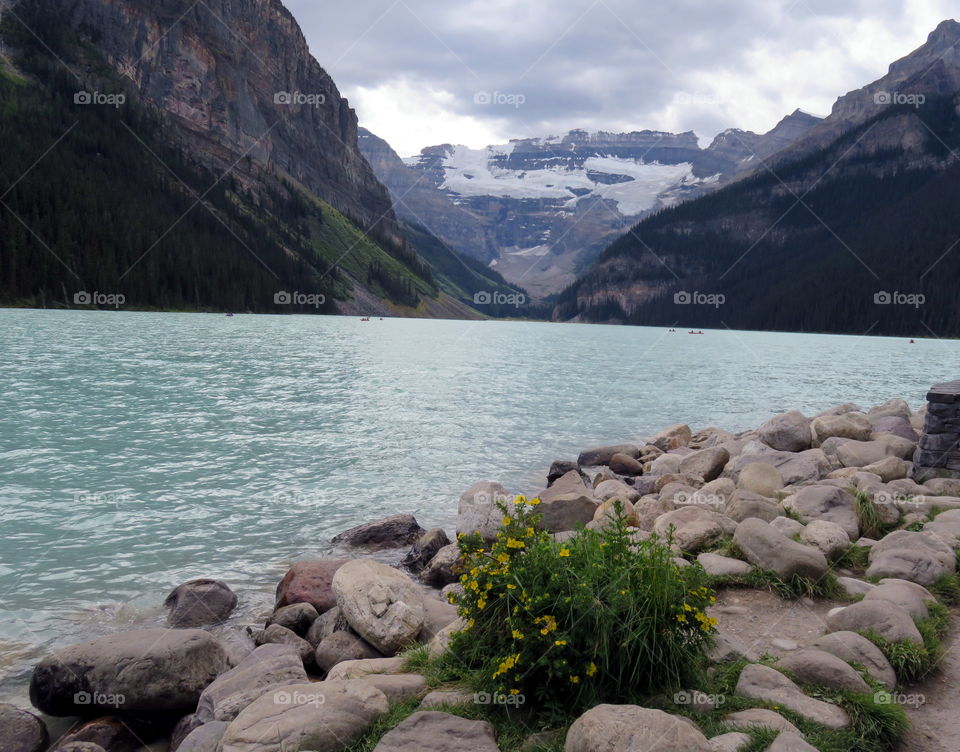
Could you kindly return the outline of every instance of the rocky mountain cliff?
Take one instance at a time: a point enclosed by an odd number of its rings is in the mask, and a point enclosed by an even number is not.
[[[507,278],[541,295],[552,294],[568,284],[598,256],[602,249],[639,218],[713,190],[749,167],[754,154],[770,155],[807,131],[819,120],[798,110],[765,135],[735,130],[723,132],[704,150],[693,132],[677,134],[653,131],[619,133],[572,131],[560,137],[520,139],[482,149],[447,144],[424,148],[419,156],[402,161],[384,141],[371,134],[362,134],[359,146],[398,202],[397,212],[420,222],[449,244],[485,261]]]
[[[0,63],[1,136],[4,148],[0,179],[8,187],[0,215],[0,304],[46,307],[118,307],[155,309],[367,314],[459,318],[503,315],[497,300],[527,300],[525,295],[482,264],[444,245],[423,228],[399,220],[391,209],[391,198],[357,147],[357,118],[310,53],[294,20],[277,0],[215,0],[200,3],[97,0],[18,0],[15,14],[0,14],[0,35],[5,53]],[[522,316],[532,309],[510,306],[509,316]]]
[[[90,0],[51,0],[76,29],[89,31],[97,47],[115,69],[135,84],[144,100],[165,110],[180,127],[181,139],[190,151],[219,173],[231,169],[242,178],[257,180],[245,169],[248,159],[268,167],[275,174],[292,178],[359,224],[389,242],[403,242],[388,194],[357,148],[357,117],[330,77],[312,56],[297,22],[279,0]]]
[[[554,315],[558,320],[622,321],[641,324],[837,332],[956,336],[960,331],[953,290],[960,275],[955,208],[960,198],[960,59],[955,46],[960,40],[960,24],[950,20],[939,25],[922,47],[891,66],[888,75],[837,100],[831,115],[765,161],[768,167],[742,171],[741,178],[711,194],[643,220],[604,251],[597,264],[561,295]]]

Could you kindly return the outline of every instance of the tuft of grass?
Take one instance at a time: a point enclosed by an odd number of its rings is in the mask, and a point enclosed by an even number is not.
[[[835,567],[848,569],[859,572],[863,572],[869,567],[869,547],[859,546],[852,544],[833,562]]]
[[[952,605],[960,605],[960,574],[953,573],[942,576],[927,589],[943,604]]]
[[[816,581],[796,574],[785,578],[772,571],[755,568],[745,575],[720,575],[710,577],[710,586],[715,589],[724,588],[745,588],[767,590],[775,593],[783,599],[791,599],[801,597],[820,598],[834,600],[850,600],[849,596],[831,572]]]
[[[803,524],[806,524],[800,515],[796,510],[791,507],[784,507],[783,516],[787,518]]]
[[[874,539],[878,539],[882,537],[884,530],[884,525],[881,518],[880,512],[868,494],[862,491],[855,492],[856,505],[856,509],[861,535],[868,538]]]
[[[887,658],[896,673],[899,683],[904,685],[914,683],[924,678],[938,665],[944,650],[941,640],[950,628],[950,614],[948,609],[940,603],[928,604],[929,617],[915,621],[923,641],[923,646],[909,641],[890,641],[871,631],[865,631],[861,633],[876,644]]]

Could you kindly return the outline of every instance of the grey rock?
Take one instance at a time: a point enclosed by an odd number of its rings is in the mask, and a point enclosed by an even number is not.
[[[396,514],[382,519],[356,526],[338,534],[331,541],[331,543],[356,547],[383,548],[396,547],[413,543],[426,532],[418,523],[412,514]]]
[[[387,698],[380,690],[362,683],[347,681],[327,681],[319,683],[292,685],[268,692],[246,707],[227,728],[221,741],[220,752],[339,752],[366,728],[389,710]]]
[[[936,603],[936,599],[924,588],[910,581],[893,579],[886,579],[864,596],[864,601],[877,600],[893,603],[906,611],[914,621],[927,618],[929,615],[927,603]]]
[[[763,728],[800,734],[799,730],[780,714],[770,710],[755,708],[732,713],[725,717],[724,724],[736,728]]]
[[[761,495],[743,489],[739,489],[733,493],[724,510],[724,515],[738,522],[751,518],[757,518],[770,523],[782,514],[783,510],[781,505]]]
[[[458,567],[460,559],[460,553],[458,544],[454,543],[440,549],[420,574],[419,579],[426,584],[435,587],[442,587],[456,581],[458,574]]]
[[[122,705],[125,712],[150,711],[187,712],[193,710],[203,689],[228,667],[224,650],[211,634],[198,629],[147,629],[120,633],[57,650],[40,661],[31,677],[30,698],[35,707],[51,715],[65,716],[85,714],[98,710],[109,712],[117,709],[109,703],[111,698],[123,697]],[[85,693],[92,699],[105,698],[107,705],[77,703],[76,697]]]
[[[872,678],[890,690],[895,688],[897,681],[896,674],[882,651],[868,639],[853,631],[838,631],[822,636],[812,643],[812,647],[831,653],[849,664],[861,664]]]
[[[731,732],[713,737],[709,740],[710,748],[716,752],[738,752],[746,747],[751,743],[752,739],[750,735],[740,732]]]
[[[456,531],[458,535],[479,532],[483,538],[489,541],[494,541],[502,523],[503,513],[497,503],[510,504],[513,498],[501,484],[484,480],[473,485],[462,494],[459,501]],[[562,477],[574,476],[582,484],[578,474],[574,471]]]
[[[302,660],[297,652],[291,646],[278,644],[266,644],[259,647],[237,666],[223,674],[206,687],[200,696],[195,716],[197,723],[205,724],[215,721],[232,721],[240,711],[268,690],[281,686],[308,682]]]
[[[858,602],[846,607],[833,610],[827,613],[826,622],[832,632],[846,631],[855,632],[871,631],[891,642],[906,640],[918,645],[923,645],[922,638],[909,614],[901,608],[889,602],[872,600]]]
[[[776,450],[790,452],[799,452],[810,448],[812,437],[810,425],[811,421],[800,412],[795,410],[775,416],[763,424],[758,430],[758,436],[761,441]]]
[[[806,742],[800,734],[789,732],[782,732],[777,737],[766,752],[817,752],[817,749]]]
[[[422,571],[441,548],[451,543],[445,531],[441,528],[435,528],[426,532],[415,542],[402,561],[402,565],[416,572]]]
[[[322,640],[318,645],[315,652],[315,660],[318,667],[327,673],[337,664],[347,660],[382,658],[384,656],[360,637],[350,632],[339,631]]]
[[[848,594],[853,595],[866,594],[876,587],[874,584],[854,578],[841,576],[836,578],[838,582]]]
[[[925,586],[933,584],[942,575],[956,571],[956,559],[952,548],[935,534],[927,531],[914,532],[902,530],[898,530],[889,534],[872,546],[869,555],[870,566],[866,573],[868,577],[885,577],[908,580]]]
[[[694,725],[680,718],[661,711],[633,705],[619,705],[601,704],[583,713],[571,726],[567,734],[564,752],[622,752],[654,750],[658,752],[712,752],[709,742]]]
[[[308,642],[315,647],[325,638],[339,631],[352,631],[347,621],[338,608],[336,606],[320,615],[312,624],[305,637]]]
[[[570,471],[579,471],[579,466],[577,462],[573,461],[567,461],[559,460],[553,462],[550,467],[547,474],[547,483],[548,487],[554,483],[558,479]]]
[[[305,637],[313,623],[319,616],[314,606],[309,603],[298,603],[276,609],[268,620],[266,626],[277,624],[290,630],[301,637]]]
[[[561,477],[550,486],[539,493],[538,496],[542,502],[546,503],[558,497],[570,494],[578,494],[590,497],[592,496],[592,489],[588,487],[583,478],[578,472],[570,472]]]
[[[746,574],[751,571],[751,567],[748,563],[728,557],[706,552],[698,555],[697,560],[708,574],[716,576],[733,576]]]
[[[577,464],[584,467],[605,465],[609,465],[614,455],[619,454],[624,454],[636,460],[640,455],[640,448],[632,444],[620,444],[586,450],[579,455]]]
[[[787,537],[790,538],[801,533],[805,528],[804,524],[791,518],[781,516],[776,518],[770,522],[771,526]]]
[[[851,541],[845,530],[837,524],[828,520],[816,519],[807,524],[800,534],[800,542],[817,547],[829,560],[836,559],[849,548]]]
[[[683,551],[692,552],[699,550],[720,538],[723,534],[723,528],[719,523],[717,514],[703,507],[693,506],[686,506],[659,516],[653,526],[653,531],[664,540],[671,536],[674,543]]]
[[[424,624],[417,638],[419,642],[425,643],[430,641],[433,637],[457,618],[457,607],[446,598],[439,598],[428,594],[423,598],[424,614]]]
[[[783,481],[786,485],[815,481],[820,477],[819,465],[810,459],[795,453],[777,451],[758,441],[751,441],[744,447],[743,451],[733,462],[731,470],[735,481],[739,481],[739,476],[743,469],[750,464],[761,463],[773,466],[780,472]]]
[[[681,447],[687,446],[690,442],[692,438],[692,432],[689,426],[685,424],[675,424],[665,428],[655,435],[648,443],[665,452]]]
[[[779,665],[786,669],[800,681],[804,683],[821,685],[825,687],[862,693],[870,693],[870,687],[856,671],[846,662],[833,654],[816,648],[795,651],[780,659]]]
[[[751,517],[739,524],[734,535],[734,540],[743,551],[749,562],[762,569],[772,571],[782,576],[800,575],[817,581],[827,572],[828,566],[825,558],[819,550],[800,544],[788,538],[764,521]]]
[[[46,749],[49,742],[49,737],[47,728],[43,721],[33,714],[8,704],[0,704],[0,726],[3,736],[0,740],[0,752],[42,752]]]
[[[814,446],[820,446],[831,438],[847,439],[861,441],[867,441],[871,438],[872,427],[866,416],[855,412],[851,412],[842,415],[824,416],[818,416],[812,420],[811,425]]]
[[[352,679],[359,678],[373,674],[396,674],[405,670],[407,660],[402,656],[388,658],[372,659],[364,659],[345,661],[338,664],[328,673],[327,681]]]
[[[173,752],[218,752],[219,745],[229,725],[227,722],[213,721],[205,724],[193,730],[177,747],[173,748]]]
[[[350,680],[353,682],[365,684],[381,691],[391,704],[420,695],[426,690],[427,684],[425,677],[419,674],[402,673],[398,674],[369,674]]]
[[[460,752],[499,752],[493,727],[488,721],[471,720],[437,711],[420,711],[411,715],[384,736],[375,748],[373,752],[447,752],[454,749]]]
[[[640,498],[640,492],[634,487],[627,484],[619,480],[613,479],[611,480],[605,480],[595,487],[593,495],[596,500],[602,502],[614,497],[618,497],[626,499],[632,503]]]
[[[611,459],[609,465],[610,470],[617,475],[632,476],[643,475],[643,465],[636,459],[624,453],[616,453]]]
[[[547,500],[542,500],[536,511],[541,515],[540,528],[551,532],[560,532],[574,530],[580,525],[585,525],[593,520],[599,505],[592,496],[586,493],[574,492],[565,494],[552,496]]]
[[[299,636],[291,630],[278,624],[273,624],[255,634],[255,640],[258,646],[270,644],[287,646],[296,652],[305,665],[312,665],[314,658],[314,648],[309,642]]]
[[[355,631],[383,655],[392,655],[401,648],[412,643],[424,625],[423,592],[405,573],[370,559],[361,559],[350,562],[339,569],[334,577],[332,586],[337,598],[337,606]]]
[[[783,503],[796,511],[805,522],[816,520],[825,520],[836,523],[845,531],[851,540],[859,537],[859,523],[855,498],[845,490],[827,485],[817,485],[804,488]]]
[[[737,486],[742,489],[770,498],[775,497],[776,493],[783,488],[784,484],[783,476],[775,466],[761,462],[754,462],[743,467],[739,474]]]
[[[851,724],[847,714],[838,706],[809,697],[791,680],[775,669],[759,664],[751,664],[743,668],[735,690],[737,694],[743,696],[784,707],[812,721],[833,729],[845,728]]]
[[[728,450],[722,447],[712,447],[697,451],[684,457],[679,466],[679,472],[700,476],[704,481],[709,482],[719,477],[730,458]]]
[[[179,585],[165,599],[164,606],[170,609],[167,619],[168,625],[178,628],[198,627],[222,622],[232,613],[238,601],[232,590],[222,581],[210,579],[197,579]]]

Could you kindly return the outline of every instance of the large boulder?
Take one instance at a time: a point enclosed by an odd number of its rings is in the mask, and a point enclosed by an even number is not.
[[[912,425],[910,420],[899,416],[881,416],[879,417],[871,416],[870,419],[874,434],[880,434],[887,433],[916,443],[919,439],[919,435]]]
[[[759,441],[752,441],[745,445],[741,454],[733,460],[731,470],[734,480],[738,482],[741,471],[750,464],[761,463],[773,466],[780,472],[784,484],[790,485],[813,481],[817,480],[820,476],[820,469],[818,463],[809,458],[796,453],[786,452],[775,450]]]
[[[758,430],[758,436],[761,441],[774,449],[789,452],[799,452],[810,448],[812,437],[810,425],[811,421],[800,412],[795,410],[775,416],[763,424]]]
[[[196,629],[161,629],[157,628],[119,633],[60,649],[42,659],[33,672],[30,687],[31,702],[42,711],[55,716],[87,715],[95,712],[123,710],[127,712],[188,712],[193,710],[203,689],[228,668],[226,656],[218,641],[207,632]]]
[[[798,729],[783,716],[771,710],[756,708],[750,708],[745,710],[732,713],[725,717],[724,721],[725,725],[735,728],[752,729],[756,728],[799,733]]]
[[[953,549],[934,533],[926,530],[918,532],[898,530],[889,534],[872,546],[869,555],[870,565],[866,573],[868,577],[904,579],[925,586],[931,585],[942,576],[956,571],[956,559]]]
[[[832,729],[846,728],[850,725],[850,718],[843,709],[835,705],[809,697],[790,679],[775,669],[759,664],[750,664],[742,670],[735,690],[736,694],[788,709],[809,720]]]
[[[304,637],[319,616],[314,606],[309,603],[296,603],[276,609],[267,621],[266,626],[277,624],[291,630],[299,636]]]
[[[425,531],[418,523],[413,515],[407,514],[396,514],[379,520],[359,525],[338,534],[332,539],[331,543],[357,547],[361,546],[377,548],[397,547],[414,543]]]
[[[872,632],[891,642],[908,641],[918,645],[924,644],[922,638],[910,615],[905,610],[894,604],[882,601],[868,601],[864,600],[846,607],[832,610],[828,612],[826,620],[829,629],[833,632],[845,631],[856,632]]]
[[[734,534],[734,540],[744,553],[749,562],[762,569],[772,571],[783,577],[798,575],[818,581],[829,570],[825,556],[819,550],[796,542],[785,536],[768,523],[756,518],[749,518],[739,524]]]
[[[746,562],[736,559],[720,555],[713,553],[705,552],[698,555],[697,560],[709,575],[718,576],[736,576],[748,574],[751,570],[751,566]]]
[[[331,587],[332,580],[337,570],[347,562],[347,560],[311,560],[298,562],[292,565],[277,587],[276,609],[296,603],[310,603],[321,614],[336,605],[336,599]]]
[[[618,475],[627,476],[637,476],[643,474],[643,464],[636,459],[624,453],[616,453],[610,460],[609,467],[610,471]]]
[[[689,426],[685,424],[675,424],[665,428],[655,435],[648,443],[665,452],[682,447],[686,447],[690,442],[692,438],[692,432]]]
[[[867,414],[868,418],[873,419],[888,416],[897,416],[909,420],[912,414],[908,404],[905,400],[899,398],[895,398],[887,401],[870,409]]]
[[[311,644],[291,630],[278,624],[272,624],[254,634],[255,641],[258,646],[272,644],[285,646],[297,653],[305,665],[312,665],[314,658],[314,650]]]
[[[342,681],[326,681],[287,686],[267,692],[244,709],[227,728],[220,743],[220,752],[340,752],[372,723],[389,711],[388,700],[382,691],[362,682]]]
[[[655,523],[658,518],[666,513],[675,510],[676,506],[672,501],[665,499],[661,499],[656,496],[645,496],[634,504],[634,511],[637,521],[637,525],[641,530],[648,531],[652,531]]]
[[[912,462],[895,457],[887,457],[862,468],[863,472],[875,474],[880,478],[882,482],[887,483],[896,480],[906,479],[912,468]]]
[[[373,752],[446,752],[454,750],[458,752],[498,752],[494,729],[488,721],[472,720],[437,711],[419,711],[408,717],[382,737]]]
[[[460,558],[459,544],[453,543],[439,549],[419,576],[421,581],[428,585],[439,588],[456,581],[458,574],[458,569]]]
[[[513,498],[501,484],[489,481],[482,481],[471,486],[460,496],[456,529],[456,535],[478,533],[489,542],[495,540],[502,523],[504,514],[498,505],[511,503]],[[578,473],[571,471],[564,478],[572,475],[582,482]]]
[[[790,652],[779,660],[779,665],[788,671],[802,683],[821,685],[829,688],[852,691],[865,694],[870,692],[870,687],[850,665],[840,658],[826,651],[814,648]]]
[[[658,710],[632,705],[601,704],[587,711],[577,718],[568,731],[563,752],[711,752],[711,747],[707,739],[694,725],[683,719]]]
[[[781,732],[774,741],[767,749],[766,752],[818,752],[816,748],[806,742],[800,734],[791,732]]]
[[[738,488],[731,497],[724,510],[726,516],[738,522],[751,518],[758,518],[770,523],[783,514],[783,509],[781,505],[764,496]]]
[[[888,660],[880,649],[872,642],[858,633],[850,631],[836,631],[820,637],[812,643],[812,647],[832,654],[849,664],[860,664],[871,677],[889,690],[893,690],[897,682],[897,677]]]
[[[829,485],[816,485],[802,488],[799,492],[784,501],[784,505],[796,511],[803,521],[824,520],[836,523],[845,531],[851,540],[856,540],[860,534],[856,499],[844,489]]]
[[[737,483],[737,487],[743,490],[755,493],[765,497],[772,498],[784,487],[783,477],[776,467],[760,462],[755,462],[746,465],[740,472]]]
[[[403,558],[402,565],[416,572],[422,571],[441,548],[450,545],[450,540],[443,528],[435,527],[421,535]]]
[[[584,467],[593,466],[609,465],[612,458],[617,454],[624,454],[636,460],[640,455],[640,449],[636,445],[630,444],[620,444],[590,449],[583,452],[578,457],[577,464]]]
[[[202,725],[191,731],[178,746],[171,748],[173,752],[218,752],[219,745],[229,725],[227,722],[214,721]]]
[[[278,644],[266,644],[259,647],[237,666],[222,674],[201,692],[195,715],[197,722],[203,724],[213,721],[231,721],[248,705],[267,691],[280,686],[306,683],[308,679],[299,654],[289,646]]]
[[[837,438],[861,441],[867,441],[871,438],[872,427],[866,416],[857,412],[851,412],[839,415],[818,416],[812,420],[811,425],[814,446],[820,446],[830,438]]]
[[[960,509],[953,509],[936,515],[934,520],[925,524],[923,530],[926,532],[934,534],[948,546],[954,549],[960,548]]]
[[[849,548],[851,541],[845,530],[837,524],[828,520],[818,519],[807,524],[800,533],[800,542],[817,547],[830,560],[834,560]]]
[[[315,652],[315,661],[318,667],[325,672],[329,672],[336,664],[349,660],[357,660],[381,658],[385,657],[361,638],[351,632],[339,631],[322,640],[318,645]]]
[[[916,446],[913,442],[890,435],[869,441],[846,441],[838,445],[836,449],[836,455],[840,463],[845,467],[864,467],[880,461],[890,456],[894,456],[904,459],[911,459]]]
[[[47,749],[49,738],[47,728],[43,721],[35,715],[8,704],[0,704],[0,729],[2,733],[0,740],[0,752],[42,752]]]
[[[415,640],[424,623],[423,592],[407,575],[382,563],[369,559],[361,559],[349,562],[336,571],[332,585],[341,612],[355,631],[382,654],[391,655]]]
[[[914,621],[925,619],[929,616],[928,604],[937,603],[936,598],[923,587],[910,581],[897,579],[883,579],[877,587],[871,589],[865,596],[863,601],[876,600],[893,603],[906,611]]]
[[[551,496],[536,508],[541,517],[539,527],[550,532],[560,532],[574,530],[580,525],[585,525],[593,520],[600,504],[588,493],[572,492],[566,494]]]
[[[654,524],[653,531],[664,540],[671,535],[674,544],[684,551],[689,552],[697,551],[712,543],[722,536],[724,531],[717,514],[707,508],[696,506],[686,506],[661,515]]]
[[[311,626],[305,637],[308,642],[315,647],[325,638],[339,631],[352,631],[347,621],[338,608],[334,606],[316,619]]]
[[[214,624],[224,621],[238,604],[237,596],[224,582],[212,579],[197,579],[179,585],[165,599],[164,606],[170,609],[167,619],[169,626],[177,628],[190,628]]]
[[[637,501],[641,495],[635,487],[628,485],[622,481],[617,479],[610,479],[603,481],[594,487],[593,497],[598,501],[602,502],[614,497],[618,497],[626,499],[631,502]]]
[[[545,503],[553,500],[554,498],[571,494],[578,494],[589,497],[592,496],[592,490],[588,487],[580,473],[571,471],[555,481],[552,485],[538,494],[538,498]]]
[[[697,451],[684,457],[679,466],[680,473],[700,476],[704,481],[709,482],[719,477],[730,458],[728,450],[722,447],[712,447]]]

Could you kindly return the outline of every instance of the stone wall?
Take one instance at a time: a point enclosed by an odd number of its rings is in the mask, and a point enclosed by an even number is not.
[[[915,454],[913,475],[917,482],[922,483],[932,478],[941,477],[960,478],[960,380],[936,385],[927,394],[928,405],[923,432]]]

